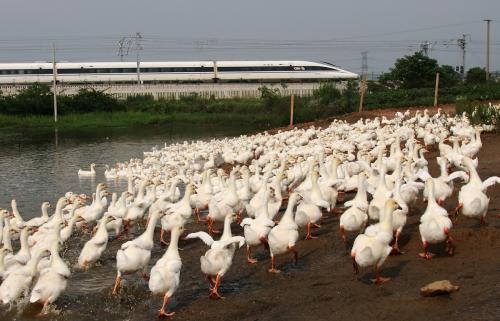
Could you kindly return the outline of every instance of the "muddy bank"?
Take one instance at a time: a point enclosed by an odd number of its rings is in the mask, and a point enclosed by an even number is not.
[[[455,256],[449,256],[444,250],[444,244],[430,248],[438,255],[429,262],[418,257],[421,245],[418,229],[418,219],[425,209],[425,204],[420,203],[413,207],[402,235],[401,244],[404,255],[390,257],[382,267],[382,276],[392,278],[390,282],[377,287],[369,280],[375,276],[371,270],[361,270],[359,276],[353,273],[350,257],[346,253],[338,231],[339,215],[325,214],[320,227],[313,232],[319,239],[298,242],[299,263],[295,266],[291,255],[278,257],[278,267],[284,271],[279,274],[267,273],[271,261],[266,251],[260,247],[256,252],[259,263],[250,266],[246,263],[244,247],[237,251],[231,268],[222,283],[220,293],[225,296],[224,300],[213,301],[208,298],[208,283],[201,272],[199,258],[208,248],[199,240],[180,241],[182,268],[180,287],[172,299],[169,309],[177,313],[172,320],[202,320],[206,321],[241,320],[494,320],[500,313],[500,220],[496,215],[500,213],[500,185],[487,190],[491,200],[485,226],[479,228],[479,221],[461,218],[450,232],[456,243]],[[34,318],[40,307],[32,305],[0,311],[0,320],[155,320],[162,298],[150,294],[147,284],[138,274],[126,276],[118,297],[110,296],[116,272],[115,255],[123,240],[111,240],[98,265],[87,271],[72,270],[67,289],[57,302],[56,310],[41,318]],[[479,155],[479,172],[482,178],[500,174],[498,164],[500,157],[500,135],[483,133],[483,149]],[[447,278],[461,289],[449,296],[425,298],[420,295],[420,288],[430,282]],[[75,265],[81,249],[88,236],[81,236],[73,238],[64,254],[64,259]],[[159,246],[159,231],[156,232],[150,267],[163,255],[165,248]],[[439,172],[435,161],[436,151],[432,151],[427,156],[432,160],[429,164],[433,176]],[[187,227],[190,232],[207,229],[204,224],[190,223]],[[446,201],[445,207],[450,210],[456,206],[457,194]],[[242,229],[234,223],[233,234],[243,235]],[[350,235],[349,244],[354,240],[355,235]],[[306,234],[301,230],[301,240]]]
[[[246,264],[243,248],[236,254],[233,266],[221,287],[226,299],[222,301],[212,301],[208,299],[208,287],[196,265],[194,271],[202,281],[199,285],[206,293],[201,292],[199,297],[191,297],[189,302],[183,302],[183,288],[176,297],[179,302],[177,320],[366,320],[494,320],[500,313],[500,255],[500,219],[495,216],[500,213],[500,185],[488,189],[490,203],[486,226],[480,227],[478,220],[469,220],[462,216],[452,230],[452,235],[456,243],[456,254],[450,257],[444,250],[444,245],[433,246],[431,250],[438,255],[429,262],[418,257],[421,245],[418,229],[418,219],[425,209],[425,204],[420,203],[412,209],[402,237],[403,255],[390,257],[383,266],[383,276],[393,278],[389,283],[378,286],[371,283],[370,279],[374,277],[372,270],[362,270],[359,275],[353,274],[350,258],[346,253],[338,231],[339,215],[325,215],[321,228],[315,231],[318,239],[298,242],[300,256],[298,266],[293,266],[291,254],[277,259],[284,273],[276,275],[266,272],[271,262],[262,248],[258,251],[261,261],[256,265],[250,266]],[[500,140],[500,134],[484,134],[483,147],[479,155],[479,174],[484,178],[499,174],[497,162],[500,158],[500,149],[496,147]],[[445,278],[460,286],[460,290],[450,296],[424,298],[420,296],[420,288],[428,283]],[[433,176],[439,172],[435,159],[437,152],[432,152],[427,155],[432,160],[429,165]],[[456,193],[446,202],[445,207],[450,211],[457,203]],[[197,244],[187,245],[190,253],[203,254]],[[240,229],[234,227],[234,232],[243,233]],[[197,254],[194,259],[193,264],[197,265]],[[350,245],[354,239],[353,234],[350,238]],[[187,267],[186,275],[192,267]]]

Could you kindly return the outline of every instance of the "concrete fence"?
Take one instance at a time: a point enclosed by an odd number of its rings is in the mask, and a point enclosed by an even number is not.
[[[271,89],[277,89],[281,95],[311,96],[314,90],[320,87],[322,83],[291,83],[284,86],[280,84],[274,83],[261,84],[255,83],[221,83],[205,84],[201,84],[144,84],[140,85],[128,84],[58,84],[58,93],[61,95],[73,95],[83,88],[91,88],[108,93],[114,97],[120,99],[125,99],[132,96],[150,94],[156,99],[161,98],[175,99],[195,93],[202,97],[207,98],[213,97],[218,99],[244,97],[247,98],[260,97],[259,87],[265,86]],[[27,84],[18,84],[16,85],[0,85],[1,92],[5,95],[12,95],[31,86]],[[338,88],[343,86],[339,83]]]

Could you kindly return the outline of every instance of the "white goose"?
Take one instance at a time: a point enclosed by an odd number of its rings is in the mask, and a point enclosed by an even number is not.
[[[183,197],[179,202],[171,204],[165,209],[166,213],[161,219],[161,226],[160,239],[161,243],[166,244],[164,240],[164,232],[170,231],[173,227],[177,226],[181,226],[183,227],[190,218],[192,214],[192,208],[190,202],[190,197],[193,191],[193,187],[190,183],[186,187],[185,193]]]
[[[80,216],[79,214],[75,214],[75,211],[79,204],[78,200],[75,201],[76,206],[71,209],[70,212],[71,218],[67,221],[67,225],[63,228],[60,231],[60,243],[63,244],[69,239],[73,232],[76,222],[80,220],[81,221],[83,220]]]
[[[236,249],[235,243],[238,243],[240,248],[244,244],[245,240],[243,236],[232,236],[231,229],[231,224],[237,217],[234,213],[226,216],[224,223],[224,231],[219,241],[215,241],[207,232],[201,232],[191,233],[186,236],[186,239],[199,238],[207,245],[211,247],[204,255],[200,257],[201,269],[208,279],[211,287],[210,292],[210,298],[217,299],[223,298],[218,291],[222,279],[232,265],[233,256]]]
[[[459,203],[455,211],[455,218],[460,210],[464,216],[472,218],[479,218],[481,226],[485,223],[485,219],[488,209],[489,203],[489,199],[485,193],[485,192],[489,186],[500,183],[500,178],[496,176],[491,177],[483,181],[482,182],[472,160],[465,156],[462,161],[463,165],[468,169],[470,178],[469,183],[461,187],[458,198]]]
[[[390,279],[380,277],[380,269],[383,264],[393,249],[389,244],[387,235],[387,231],[390,230],[391,238],[392,239],[392,211],[396,208],[397,204],[393,199],[388,199],[385,204],[384,212],[386,208],[388,214],[384,223],[388,226],[380,231],[382,232],[374,236],[369,236],[365,234],[361,234],[356,237],[351,252],[351,256],[355,273],[359,273],[359,266],[363,267],[374,266],[376,279],[372,281],[378,284],[386,282]]]
[[[150,291],[154,294],[160,294],[164,295],[162,307],[159,311],[159,317],[165,316],[169,317],[173,316],[175,312],[168,313],[166,310],[168,302],[179,286],[182,263],[179,253],[178,246],[178,240],[184,229],[183,227],[174,227],[171,232],[171,240],[168,248],[164,255],[156,263],[151,270],[151,276],[148,283]]]
[[[5,269],[4,259],[6,255],[12,253],[7,249],[2,247],[1,249],[0,247],[0,281],[1,281],[6,277],[5,273],[6,267]]]
[[[442,157],[437,157],[437,161],[440,166],[441,171],[441,175],[437,178],[433,178],[434,182],[434,196],[439,205],[443,205],[445,200],[452,195],[453,191],[453,180],[457,178],[462,178],[462,180],[467,181],[469,176],[463,171],[458,171],[454,172],[450,175],[448,175],[448,162],[446,158]],[[427,171],[419,171],[419,175],[422,180],[425,181],[429,178],[431,178]],[[423,193],[425,199],[428,195],[428,191],[425,187]]]
[[[105,205],[103,200],[100,195],[107,189],[107,185],[103,183],[99,183],[96,188],[95,197],[92,204],[89,206],[81,208],[81,217],[85,220],[87,225],[92,224],[96,221],[101,218],[105,211]]]
[[[426,210],[420,219],[419,229],[423,246],[423,251],[418,255],[421,257],[427,259],[431,259],[434,255],[428,251],[429,244],[433,244],[440,243],[446,240],[446,248],[448,253],[452,255],[454,251],[453,240],[449,233],[452,226],[451,220],[449,219],[447,211],[436,202],[434,195],[434,183],[432,179],[429,179],[425,182],[429,192],[428,199],[428,204]]]
[[[265,194],[265,202],[258,211],[255,219],[249,218],[243,219],[240,225],[244,228],[244,232],[245,240],[247,247],[247,262],[251,264],[257,263],[257,260],[252,258],[251,251],[251,247],[263,244],[267,247],[267,237],[271,229],[275,223],[269,219],[268,207],[269,193],[268,189]]]
[[[362,231],[366,226],[368,219],[367,211],[368,209],[368,205],[366,187],[366,180],[364,175],[358,175],[358,184],[357,193],[354,199],[350,201],[344,203],[345,206],[350,206],[340,217],[339,223],[339,227],[343,243],[347,248],[347,236],[345,232],[355,232]]]
[[[59,243],[56,239],[52,245],[50,252],[51,253],[50,260],[50,266],[46,269],[42,271],[31,293],[30,301],[31,303],[40,302],[43,304],[42,313],[46,311],[48,305],[56,301],[57,299],[66,288],[67,284],[67,279],[70,277],[71,273],[66,263],[62,259],[59,254]]]
[[[319,227],[317,223],[322,217],[322,213],[320,207],[314,204],[303,201],[298,205],[295,215],[295,222],[298,227],[302,227],[307,226],[307,231],[305,239],[308,240],[316,238],[311,235],[311,227]]]
[[[78,176],[81,177],[95,177],[96,175],[95,166],[97,165],[93,163],[91,164],[90,165],[90,170],[85,170],[79,169],[78,172]]]
[[[281,271],[275,268],[276,260],[276,256],[288,252],[292,252],[294,255],[294,261],[297,265],[298,253],[295,246],[299,236],[298,227],[294,220],[294,209],[300,196],[296,193],[292,193],[289,198],[287,208],[279,223],[272,228],[268,236],[268,240],[271,258],[271,268],[267,271],[275,273]]]
[[[42,216],[40,217],[36,217],[27,221],[25,225],[31,228],[35,227],[37,228],[49,221],[48,208],[50,208],[50,203],[48,202],[43,202],[41,206]]]
[[[153,242],[154,230],[157,222],[163,214],[163,212],[157,211],[152,214],[150,218],[146,229],[140,236],[133,240],[124,243],[118,251],[116,256],[117,268],[117,274],[113,291],[113,295],[116,295],[120,285],[121,279],[123,274],[130,274],[138,271],[142,271],[143,277],[147,280],[147,269],[151,254],[151,250],[153,247]]]
[[[14,255],[9,257],[4,261],[6,268],[5,274],[7,275],[20,268],[27,264],[27,263],[31,258],[31,253],[28,244],[29,228],[25,227],[21,230],[20,239],[21,247],[18,252]]]
[[[386,169],[383,164],[380,171],[379,180],[376,190],[373,194],[373,198],[368,207],[368,214],[370,219],[375,220],[379,219],[385,205],[387,198],[391,196],[391,192],[388,188],[386,184],[385,173],[386,175]]]
[[[10,219],[10,222],[11,228],[17,232],[21,232],[19,231],[25,226],[25,222],[18,210],[16,200],[12,200],[11,203],[13,218]]]
[[[33,281],[37,274],[37,266],[40,260],[45,253],[45,250],[40,252],[36,252],[32,254],[31,258],[26,265],[14,271],[7,276],[4,280],[0,286],[0,300],[4,304],[10,303],[18,299],[22,295],[28,292],[31,285]]]
[[[101,219],[98,225],[98,229],[94,235],[90,240],[86,242],[79,256],[78,261],[78,266],[83,269],[87,269],[91,265],[99,259],[106,248],[108,241],[108,231],[106,225],[109,222],[115,219],[114,217],[109,215],[104,215]]]

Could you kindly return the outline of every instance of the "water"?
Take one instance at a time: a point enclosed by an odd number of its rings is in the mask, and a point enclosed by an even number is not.
[[[231,136],[254,132],[256,128],[237,126],[190,126],[69,130],[65,131],[43,130],[0,131],[0,207],[10,209],[10,200],[16,199],[20,213],[26,219],[41,215],[40,204],[47,200],[54,206],[57,199],[69,191],[91,195],[97,183],[105,181],[103,173],[105,163],[110,165],[137,157],[142,158],[142,152],[151,150],[152,146],[160,146],[176,142]],[[116,274],[115,259],[116,252],[123,241],[110,241],[98,265],[87,271],[80,271],[72,267],[72,274],[68,282],[68,288],[58,300],[55,306],[57,310],[53,310],[43,319],[58,320],[110,320],[114,319],[137,320],[152,320],[161,302],[161,298],[151,296],[146,283],[137,275],[125,280],[123,290],[117,299],[110,295],[112,285]],[[23,306],[13,306],[10,310],[0,306],[0,320],[36,320],[35,316],[40,310],[39,306],[27,303]],[[74,234],[63,251],[63,257],[72,266],[76,263],[79,253],[84,243],[90,237]],[[182,291],[186,291],[183,297],[187,298],[206,295],[205,291],[200,292],[198,284],[199,278],[191,278],[184,281]],[[87,169],[91,162],[96,163],[97,176],[93,178],[78,179],[77,172],[79,168]],[[108,182],[110,192],[124,190],[127,184],[126,180]],[[159,246],[155,246],[150,264],[154,264],[164,251]],[[199,252],[187,258],[199,270]],[[188,303],[174,300],[170,307],[182,306]],[[192,272],[198,277],[200,271]]]
[[[25,219],[41,215],[41,202],[48,201],[55,205],[55,201],[67,191],[90,194],[94,191],[97,183],[106,181],[103,174],[105,164],[113,165],[133,158],[143,158],[142,151],[150,151],[152,147],[179,142],[237,135],[245,133],[254,132],[255,128],[237,126],[184,126],[166,127],[90,129],[66,131],[39,130],[0,132],[0,207],[10,209],[10,201],[16,198],[20,212]],[[79,168],[88,170],[91,162],[96,163],[97,177],[78,179],[77,173]],[[127,180],[107,182],[111,192],[124,190]]]

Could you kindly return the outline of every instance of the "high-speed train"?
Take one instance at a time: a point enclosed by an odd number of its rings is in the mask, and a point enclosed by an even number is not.
[[[136,82],[139,74],[140,82],[190,82],[245,81],[285,81],[342,80],[357,79],[359,75],[339,68],[329,63],[323,63],[304,61],[180,61],[176,62],[140,62],[138,69],[136,62],[60,62],[56,63],[57,82],[68,83],[96,83],[119,82]],[[45,62],[37,62],[33,63],[0,63],[0,84],[11,84],[43,82],[53,82],[53,64]]]

